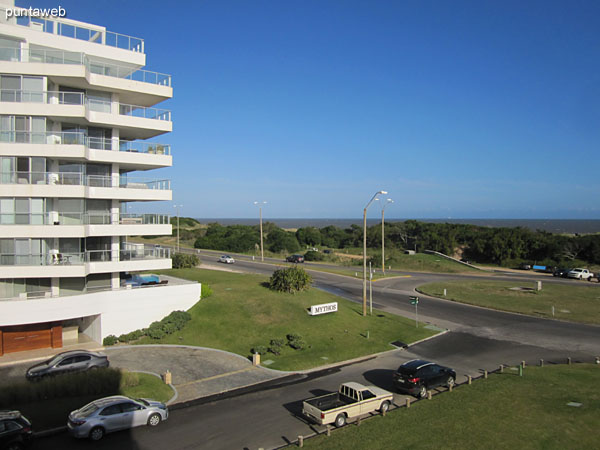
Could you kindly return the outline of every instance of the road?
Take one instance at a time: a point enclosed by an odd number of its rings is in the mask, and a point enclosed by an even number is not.
[[[468,375],[478,376],[483,369],[492,370],[503,364],[518,364],[522,359],[533,365],[542,359],[548,362],[564,362],[568,356],[575,361],[591,361],[600,354],[600,327],[530,317],[485,309],[420,295],[419,318],[441,328],[447,328],[449,332],[406,349],[387,352],[367,361],[328,371],[316,377],[309,377],[290,384],[240,396],[172,411],[169,420],[155,429],[144,427],[107,436],[104,441],[93,444],[94,449],[241,449],[276,448],[296,440],[299,435],[307,436],[322,428],[308,424],[299,416],[302,399],[319,394],[326,390],[335,390],[341,382],[350,380],[372,384],[391,390],[391,374],[401,363],[416,358],[434,360],[456,369],[459,383]],[[414,310],[408,300],[416,286],[425,282],[472,276],[412,273],[410,277],[385,279],[373,284],[374,307],[413,318]],[[362,280],[327,273],[311,271],[316,286],[357,302],[362,301]],[[73,440],[65,433],[37,441],[33,448],[55,448],[68,449],[85,447],[88,443]],[[274,270],[273,265],[236,258],[235,269],[268,275]],[[526,276],[495,274],[483,278],[522,281],[535,279]],[[201,256],[205,262],[217,254],[201,252]],[[395,395],[395,404],[404,404],[404,395]],[[548,279],[548,282],[570,282]]]

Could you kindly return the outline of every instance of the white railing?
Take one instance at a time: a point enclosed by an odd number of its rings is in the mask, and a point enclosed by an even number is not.
[[[108,31],[101,27],[87,26],[71,24],[54,17],[47,18],[31,17],[27,15],[16,17],[14,24],[31,28],[42,32],[85,41],[140,53],[144,53],[144,40],[139,38],[118,33]],[[6,7],[0,7],[0,13],[8,18],[8,12]],[[20,8],[11,8],[11,10],[16,9],[27,10]]]
[[[77,172],[32,172],[16,171],[14,172],[0,172],[0,184],[22,184],[29,185],[33,184],[42,185],[78,185],[94,187],[105,187],[110,188],[114,187],[134,189],[170,190],[170,180],[159,180],[137,177],[120,176],[117,184],[113,182],[113,177],[109,175],[87,175]]]
[[[171,155],[171,146],[168,144],[162,144],[153,142],[137,141],[130,141],[107,138],[98,138],[86,136],[84,132],[55,132],[51,131],[41,132],[9,131],[0,131],[0,142],[11,143],[27,143],[57,145],[84,145],[90,149],[99,150],[112,150],[124,152],[149,154],[160,155]]]
[[[58,50],[42,49],[23,49],[16,48],[4,47],[0,49],[0,61],[23,62],[54,64],[79,65],[84,65],[89,73],[142,82],[157,85],[168,86],[172,86],[172,79],[171,75],[143,69],[136,69],[129,66],[123,66],[116,64],[111,64],[93,60],[83,53]]]

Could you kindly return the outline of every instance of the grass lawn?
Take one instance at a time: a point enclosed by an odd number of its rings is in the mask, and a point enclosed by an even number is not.
[[[456,301],[495,309],[545,317],[552,317],[552,307],[554,306],[554,318],[585,323],[600,324],[600,288],[595,284],[589,284],[573,281],[572,285],[566,285],[550,283],[544,283],[541,291],[530,290],[520,291],[510,289],[517,287],[533,288],[534,283],[525,281],[520,282],[490,281],[449,281],[440,283],[431,283],[420,286],[419,291],[432,296],[443,298],[443,288],[448,289],[446,298]]]
[[[2,405],[3,409],[8,408],[18,410],[32,422],[34,432],[57,427],[66,426],[68,414],[72,411],[79,408],[96,399],[113,395],[123,395],[135,398],[146,398],[166,402],[174,395],[173,390],[161,380],[153,375],[141,373],[128,373],[128,376],[123,379],[119,386],[115,386],[104,394],[70,395],[59,395],[59,397],[25,402],[13,402],[9,405]],[[45,383],[52,385],[55,380],[43,380],[35,384],[36,389]],[[23,382],[18,385],[26,384],[31,386],[31,382]],[[12,386],[16,391],[23,386]],[[8,385],[5,389],[11,389]],[[53,388],[49,385],[48,390]]]
[[[425,400],[413,404],[410,409],[402,408],[392,411],[385,417],[377,417],[364,422],[359,428],[351,424],[332,433],[331,437],[321,436],[305,440],[304,447],[314,449],[394,449],[398,448],[417,449],[487,449],[491,448],[516,449],[585,449],[598,448],[598,430],[600,426],[600,366],[588,364],[569,366],[526,367],[523,378],[510,371],[500,374],[491,374],[488,380],[475,380],[472,386],[462,385],[451,393],[447,392],[434,397],[431,401]],[[567,406],[569,402],[581,403],[580,407]]]
[[[261,345],[268,347],[271,339],[286,339],[286,335],[291,333],[300,334],[309,347],[302,350],[295,350],[285,345],[280,356],[269,353],[262,356],[263,366],[280,370],[301,370],[392,349],[390,342],[398,340],[408,343],[436,334],[436,332],[422,327],[416,328],[414,321],[375,310],[373,316],[362,317],[362,306],[314,288],[296,295],[274,292],[263,285],[269,279],[265,276],[196,269],[177,269],[163,272],[176,276],[208,284],[213,291],[213,295],[199,302],[189,310],[193,319],[181,330],[160,340],[155,340],[145,337],[136,342],[141,344],[156,343],[197,345],[225,350],[249,357],[254,346]],[[309,306],[338,301],[338,312],[314,316],[307,315]]]

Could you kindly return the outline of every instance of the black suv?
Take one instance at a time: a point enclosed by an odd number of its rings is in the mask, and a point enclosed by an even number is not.
[[[416,397],[423,398],[427,396],[427,390],[441,386],[445,386],[449,387],[455,383],[456,378],[456,374],[454,370],[434,363],[423,360],[411,360],[401,365],[393,376],[393,382],[394,386],[398,391],[412,395]]]
[[[73,372],[79,372],[93,369],[109,367],[109,362],[107,356],[101,353],[82,350],[74,350],[61,353],[46,361],[35,365],[29,368],[26,373],[27,380],[38,380],[44,377]]]
[[[31,428],[31,423],[18,411],[12,411],[0,410],[0,449],[5,450],[21,450],[30,444],[33,434]]]
[[[295,254],[294,255],[288,256],[286,259],[287,262],[298,263],[304,263],[304,257],[303,255]]]

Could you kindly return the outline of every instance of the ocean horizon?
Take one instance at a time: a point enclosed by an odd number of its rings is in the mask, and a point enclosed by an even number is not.
[[[558,234],[587,234],[600,233],[600,219],[452,219],[448,218],[442,219],[408,219],[386,218],[386,223],[397,222],[403,222],[407,220],[415,220],[428,223],[442,223],[465,224],[488,227],[521,227],[533,230],[540,230]],[[320,228],[332,225],[341,228],[347,228],[354,224],[362,226],[363,219],[328,219],[320,218],[316,219],[306,218],[263,218],[263,223],[268,222],[274,223],[278,226],[285,229],[295,229],[310,226]],[[258,223],[258,218],[195,218],[202,224],[217,223],[225,226],[230,225],[254,225]],[[367,218],[367,224],[371,226],[381,222],[381,218]]]

